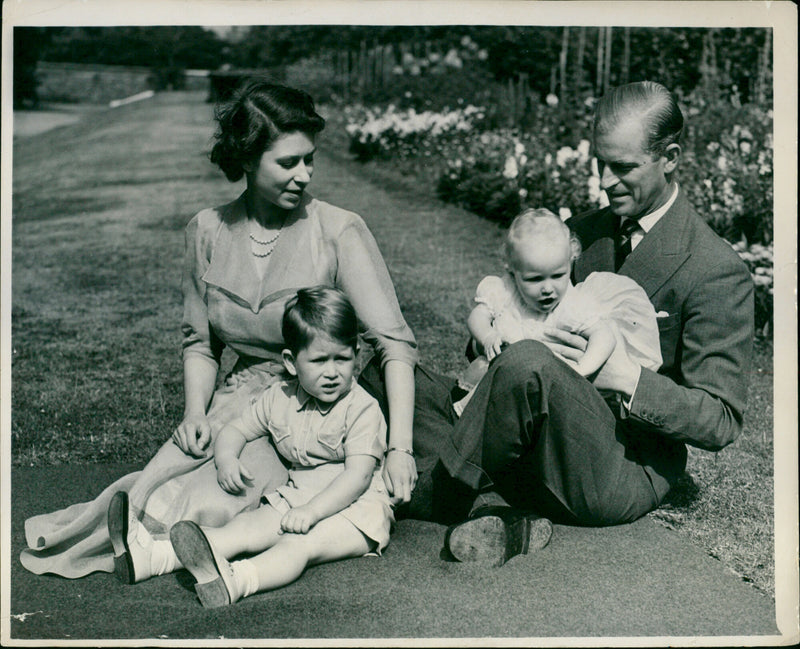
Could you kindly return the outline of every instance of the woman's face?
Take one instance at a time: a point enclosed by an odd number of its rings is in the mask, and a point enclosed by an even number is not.
[[[291,210],[300,203],[303,193],[313,174],[313,159],[316,148],[313,136],[298,131],[281,135],[274,143],[271,148],[265,151],[257,161],[244,166],[247,173],[248,189],[255,191],[261,199],[285,210]]]

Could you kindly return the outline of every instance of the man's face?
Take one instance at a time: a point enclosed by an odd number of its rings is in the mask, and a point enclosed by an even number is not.
[[[602,127],[595,130],[594,149],[601,181],[601,188],[606,192],[612,212],[618,216],[636,219],[654,211],[668,200],[670,194],[667,176],[677,165],[677,155],[656,157],[646,150],[646,136],[639,118],[634,115],[622,120],[606,132]],[[672,152],[679,151],[678,145],[673,145]]]

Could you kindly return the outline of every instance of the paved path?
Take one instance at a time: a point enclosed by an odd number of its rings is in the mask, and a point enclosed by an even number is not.
[[[98,574],[76,581],[30,575],[16,561],[24,542],[22,527],[25,517],[91,498],[117,476],[135,467],[94,465],[14,469],[12,473],[12,510],[10,631],[13,639],[202,638],[397,638],[664,636],[769,636],[776,633],[774,602],[677,534],[646,518],[632,525],[601,529],[557,527],[551,544],[538,554],[515,558],[500,570],[452,563],[439,558],[444,527],[415,521],[401,521],[384,556],[332,564],[311,569],[300,581],[276,593],[261,594],[223,611],[205,611],[199,606],[185,572],[162,577],[131,587],[122,587],[112,575]],[[435,205],[419,194],[366,180],[356,165],[321,155],[314,191],[317,196],[365,215],[390,264],[406,314],[421,343],[423,356],[442,370],[459,366],[461,350],[425,348],[431,332],[461,326],[476,279],[495,267],[482,248],[499,239],[493,225],[453,208]],[[453,280],[433,292],[426,290],[425,278],[436,272]],[[429,241],[429,254],[420,259],[407,244],[409,237]],[[460,311],[449,308],[455,298],[464,303]],[[766,637],[751,639],[769,645]]]
[[[110,574],[96,574],[76,581],[27,573],[15,559],[24,543],[22,523],[26,516],[90,498],[113,479],[135,467],[127,466],[16,468],[12,474],[13,491],[11,632],[14,639],[201,638],[398,638],[664,636],[752,636],[777,634],[772,601],[676,534],[646,518],[631,525],[608,528],[576,528],[556,526],[551,544],[536,554],[516,557],[499,570],[449,562],[440,558],[444,527],[431,523],[400,521],[384,556],[323,565],[309,570],[302,579],[281,591],[256,595],[225,610],[205,611],[198,603],[185,572],[162,576],[134,586],[123,586]]]

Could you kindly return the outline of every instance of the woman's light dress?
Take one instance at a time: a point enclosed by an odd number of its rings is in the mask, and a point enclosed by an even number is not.
[[[244,195],[224,206],[199,212],[187,226],[183,278],[184,312],[182,326],[184,358],[194,355],[218,370],[223,348],[227,346],[239,356],[236,364],[222,386],[216,390],[207,414],[214,438],[222,426],[237,416],[283,373],[279,355],[282,349],[281,320],[285,304],[301,287],[323,284],[341,288],[352,302],[363,328],[363,339],[372,345],[381,364],[396,359],[415,367],[418,358],[416,342],[401,313],[390,277],[375,240],[360,216],[307,196],[288,216],[261,280],[252,257]],[[287,480],[287,472],[269,441],[265,438],[248,443],[241,458],[250,466],[260,467],[253,484],[244,495],[229,495],[218,486],[212,454],[213,439],[206,458],[187,456],[171,440],[164,444],[143,470],[124,476],[105,489],[95,500],[27,519],[25,527],[28,548],[20,554],[23,566],[36,574],[53,573],[74,579],[96,571],[114,572],[113,553],[106,526],[107,506],[115,491],[128,491],[132,509],[155,536],[165,535],[176,521],[187,519],[209,526],[221,526],[239,512],[256,507],[263,492],[273,491]],[[166,438],[170,431],[153,431],[154,436]]]

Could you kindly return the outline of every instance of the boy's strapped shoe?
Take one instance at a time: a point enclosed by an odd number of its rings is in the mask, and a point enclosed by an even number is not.
[[[170,529],[170,539],[178,558],[186,569],[196,578],[195,590],[203,606],[207,608],[215,608],[229,605],[241,598],[231,565],[225,557],[218,553],[199,526],[192,521],[180,521]]]
[[[131,516],[128,494],[120,490],[112,496],[107,512],[107,523],[108,531],[114,552],[114,572],[123,583],[132,584],[142,581],[151,577],[151,559],[153,539],[143,526],[136,518]]]
[[[487,505],[478,508],[470,514],[467,520],[448,528],[445,538],[445,546],[454,558],[462,562],[482,562],[494,566],[500,566],[516,555],[523,554],[538,550],[546,546],[552,535],[552,524],[550,520],[508,506],[496,505]]]

